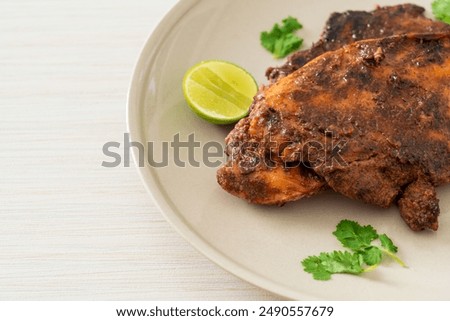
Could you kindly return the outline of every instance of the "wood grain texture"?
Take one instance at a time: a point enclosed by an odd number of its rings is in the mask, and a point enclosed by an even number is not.
[[[133,67],[144,41],[162,17],[174,4],[175,0],[87,1],[28,1],[2,0],[0,7],[0,144],[1,148],[0,167],[0,300],[178,300],[275,300],[279,298],[243,281],[223,270],[197,252],[169,226],[144,189],[135,168],[105,168],[100,165],[104,159],[101,146],[108,141],[121,141],[125,129],[125,110],[127,90]]]

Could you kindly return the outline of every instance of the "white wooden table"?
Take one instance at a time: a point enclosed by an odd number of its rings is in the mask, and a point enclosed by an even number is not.
[[[174,300],[181,299],[204,300],[273,300],[279,298],[243,281],[223,270],[197,252],[169,226],[144,189],[135,168],[105,168],[100,165],[103,160],[102,145],[109,141],[121,141],[126,130],[125,119],[126,94],[133,67],[143,43],[157,23],[176,1],[172,0],[136,0],[64,1],[0,0],[0,172],[0,299],[30,300],[34,299],[55,300]]]

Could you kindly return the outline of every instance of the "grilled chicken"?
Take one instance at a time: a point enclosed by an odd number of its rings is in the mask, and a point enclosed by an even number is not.
[[[429,33],[450,32],[450,25],[441,22],[430,20],[424,16],[425,9],[416,5],[410,4],[381,7],[371,12],[361,11],[349,11],[342,13],[333,13],[328,20],[324,30],[319,41],[314,44],[310,49],[299,51],[289,56],[286,63],[282,66],[274,68],[268,68],[266,75],[270,81],[274,82],[279,78],[287,75],[300,68],[308,62],[326,52],[335,50],[340,48],[344,45],[365,39],[370,39],[386,37],[398,34],[411,33]]]
[[[226,138],[228,161],[217,173],[218,182],[227,191],[252,203],[278,205],[316,194],[326,186],[348,197],[383,207],[397,203],[403,218],[412,230],[437,229],[439,210],[435,187],[450,182],[450,56],[450,33],[440,34],[406,35],[359,41],[337,50],[325,53],[279,81],[262,89],[255,98],[249,116],[241,120]]]

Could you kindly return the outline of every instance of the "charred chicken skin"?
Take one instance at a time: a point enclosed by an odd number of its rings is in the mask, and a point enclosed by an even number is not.
[[[424,16],[425,9],[412,3],[392,6],[380,7],[371,12],[361,11],[349,11],[341,13],[333,13],[328,20],[320,38],[310,49],[299,51],[289,56],[286,63],[280,67],[270,68],[266,71],[266,75],[271,82],[287,75],[300,68],[308,62],[326,52],[336,50],[343,46],[360,40],[380,38],[407,33],[431,33],[450,32],[450,25],[429,19]]]
[[[437,229],[439,210],[435,187],[450,182],[450,33],[436,34],[412,34],[358,41],[337,50],[324,53],[290,74],[263,88],[254,99],[249,116],[241,120],[226,138],[228,161],[217,173],[218,182],[225,190],[252,203],[281,205],[287,202],[314,195],[327,187],[348,197],[386,208],[395,202],[399,207],[401,216],[412,230]]]

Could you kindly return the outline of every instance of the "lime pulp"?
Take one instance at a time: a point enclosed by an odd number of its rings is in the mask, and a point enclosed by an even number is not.
[[[234,123],[248,114],[249,108],[258,89],[256,81],[247,71],[233,63],[219,60],[207,60],[199,63],[190,68],[184,76],[182,85],[185,98],[190,108],[200,117],[214,124],[229,124]]]

